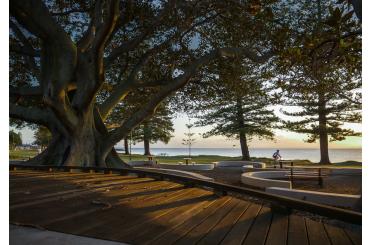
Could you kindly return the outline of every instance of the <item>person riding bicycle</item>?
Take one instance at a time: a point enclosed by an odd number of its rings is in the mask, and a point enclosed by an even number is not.
[[[279,164],[279,162],[281,159],[282,158],[280,154],[279,155],[279,150],[276,150],[276,153],[275,151],[273,155],[274,163],[274,168],[276,168],[276,164]]]

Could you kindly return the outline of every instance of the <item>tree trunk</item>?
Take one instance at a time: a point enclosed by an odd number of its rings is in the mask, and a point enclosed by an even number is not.
[[[144,155],[151,155],[150,148],[150,142],[151,134],[150,129],[148,123],[149,122],[146,122],[142,125],[144,125]]]
[[[319,132],[320,152],[320,164],[330,164],[328,148],[328,139],[327,124],[326,111],[325,113],[326,107],[326,105],[323,94],[320,94],[319,99]]]
[[[148,139],[144,139],[144,155],[151,155],[150,148],[150,143]]]
[[[128,139],[126,136],[124,139],[124,147],[125,155],[129,155],[130,153],[129,152],[129,148]]]
[[[320,131],[321,131],[319,136],[320,146],[320,157],[321,155],[320,162],[318,163],[323,164],[329,164],[331,163],[329,158],[328,145],[328,137],[327,132],[321,129]]]
[[[250,156],[248,147],[247,143],[247,139],[246,134],[244,130],[245,125],[244,122],[244,117],[242,105],[242,101],[240,97],[238,97],[237,100],[236,108],[237,110],[237,118],[240,129],[239,136],[241,149],[242,155],[242,160],[250,160]]]
[[[242,153],[242,160],[248,160],[249,162],[250,158],[249,149],[248,150],[247,140],[246,136],[244,132],[240,132],[239,136],[240,140],[241,151]]]
[[[70,166],[101,167],[129,167],[120,158],[113,147],[108,151],[102,148],[106,132],[102,130],[103,122],[97,118],[97,114],[93,113],[93,108],[80,116],[76,130],[62,133],[57,130],[51,130],[52,135],[52,139],[44,151],[29,161],[29,163],[47,165]]]

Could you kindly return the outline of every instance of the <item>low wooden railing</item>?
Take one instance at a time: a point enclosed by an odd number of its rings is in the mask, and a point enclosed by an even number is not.
[[[182,183],[188,186],[197,186],[210,188],[217,192],[225,194],[229,192],[259,198],[268,202],[272,205],[303,211],[346,222],[361,225],[362,223],[362,213],[344,209],[297,199],[267,193],[263,191],[220,183],[212,181],[203,180],[191,177],[187,177],[174,174],[165,173],[154,170],[147,170],[131,168],[112,168],[90,167],[68,166],[56,166],[34,165],[14,164],[10,164],[10,170],[25,169],[44,170],[49,171],[60,170],[67,171],[78,170],[96,172],[103,172],[108,174],[113,173],[118,173],[124,175],[131,173],[136,174],[140,177],[150,177],[162,180],[169,180]]]

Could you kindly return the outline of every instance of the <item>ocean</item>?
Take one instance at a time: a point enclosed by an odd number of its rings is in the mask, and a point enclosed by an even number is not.
[[[296,159],[303,160],[307,159],[313,162],[319,162],[320,156],[319,149],[280,149],[280,153],[283,160],[292,160]],[[331,162],[356,161],[362,162],[362,149],[330,149],[329,154]],[[230,156],[232,157],[241,156],[241,152],[239,148],[191,148],[191,155],[209,155]],[[150,148],[152,155],[162,155],[166,154],[168,156],[184,155],[188,155],[188,148]],[[257,148],[253,149],[250,149],[250,155],[253,157],[266,157],[271,158],[276,149],[264,148]],[[132,154],[143,154],[144,150],[143,148],[132,148]],[[123,148],[116,148],[119,153],[123,153]]]

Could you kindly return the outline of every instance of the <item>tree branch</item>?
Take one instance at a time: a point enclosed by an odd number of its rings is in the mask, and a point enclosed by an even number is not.
[[[91,6],[90,8],[82,9],[71,9],[66,11],[60,12],[52,12],[51,15],[56,16],[64,16],[69,15],[75,13],[83,13],[91,11],[93,9]]]
[[[46,110],[37,108],[25,107],[10,103],[9,106],[9,116],[12,118],[23,120],[32,123],[34,123],[50,127],[50,121],[49,114]]]
[[[37,66],[35,62],[34,57],[37,53],[31,44],[20,29],[19,28],[13,21],[10,21],[10,26],[18,39],[23,43],[23,47],[18,47],[18,50],[21,51],[25,52],[25,51],[33,55],[27,55],[25,58],[30,67],[33,72],[35,76],[35,77],[39,78],[40,76],[40,70],[38,66]]]
[[[105,120],[108,116],[117,103],[124,99],[129,93],[134,86],[134,81],[127,81],[120,83],[116,86],[115,87],[113,91],[114,91],[102,104],[98,106],[102,119]]]
[[[67,34],[62,27],[57,24],[51,15],[48,9],[45,5],[41,0],[12,0],[10,3],[10,12],[17,20],[21,24],[26,28],[32,33],[45,41],[54,41],[57,43],[66,43],[68,42],[71,47],[72,42]]]
[[[137,81],[137,74],[146,64],[151,56],[153,54],[157,51],[164,49],[167,45],[173,38],[169,38],[169,39],[158,45],[149,50],[143,55],[141,57],[130,73],[127,79],[117,85],[114,89],[112,94],[108,97],[104,103],[99,106],[99,110],[103,119],[105,120],[115,105],[125,98],[128,93],[135,87],[143,87],[147,85],[146,83],[140,83],[140,81]],[[154,85],[148,84],[150,87]]]
[[[40,57],[40,51],[33,50],[29,49],[24,46],[21,46],[16,44],[12,44],[11,46],[10,44],[10,52],[16,53],[19,54],[26,56],[36,57]]]
[[[146,37],[152,34],[159,25],[164,18],[175,5],[175,1],[173,0],[174,1],[169,1],[167,5],[162,11],[154,20],[150,26],[149,26],[137,36],[128,41],[124,42],[119,46],[111,51],[109,55],[105,58],[104,63],[105,67],[109,67],[121,54],[128,52],[139,46]]]
[[[111,0],[108,8],[108,12],[106,17],[102,24],[101,24],[99,28],[98,27],[96,23],[97,32],[94,40],[92,46],[93,44],[93,49],[97,50],[98,53],[103,53],[103,50],[107,40],[109,39],[115,26],[117,20],[119,16],[119,0]],[[98,19],[97,12],[95,17],[96,21]]]
[[[41,87],[22,87],[18,88],[14,87],[11,86],[9,90],[10,95],[13,96],[40,96],[42,95],[42,91]]]
[[[40,79],[43,90],[45,101],[57,107],[59,103],[63,102],[65,96],[63,92],[64,90],[72,79],[77,60],[77,55],[76,48],[69,36],[61,26],[56,23],[45,4],[40,0],[12,0],[10,3],[10,11],[20,24],[42,40],[41,65],[41,72]]]
[[[161,90],[149,99],[148,103],[144,105],[127,120],[122,123],[121,126],[111,131],[103,147],[103,151],[108,151],[119,141],[130,132],[131,129],[143,121],[149,116],[154,113],[157,107],[160,103],[163,100],[173,92],[187,84],[187,83],[198,70],[202,66],[220,57],[232,57],[241,56],[249,58],[255,62],[264,62],[273,56],[273,52],[268,52],[263,55],[259,56],[248,48],[220,48],[222,49],[217,49],[195,60],[183,70],[183,74],[173,79],[167,83],[168,85],[164,86]]]

